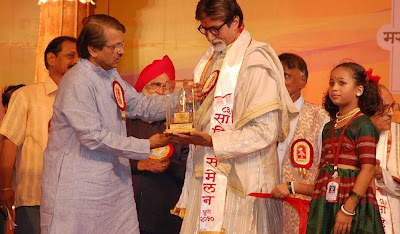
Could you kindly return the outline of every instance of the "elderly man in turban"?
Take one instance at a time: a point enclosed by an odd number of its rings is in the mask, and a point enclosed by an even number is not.
[[[173,208],[177,201],[181,192],[185,174],[185,167],[188,151],[188,145],[176,144],[170,145],[164,147],[152,150],[148,160],[130,160],[134,192],[137,205],[139,224],[141,234],[154,233],[179,233],[180,228],[182,221],[179,217],[171,215],[169,210]],[[162,60],[157,60],[143,69],[135,85],[135,89],[145,95],[161,95],[165,94],[166,81],[171,80],[175,80],[175,70],[172,62],[168,56],[164,56]],[[127,119],[127,135],[142,139],[146,139],[157,133],[162,133],[165,129],[165,120],[152,122],[138,119]]]

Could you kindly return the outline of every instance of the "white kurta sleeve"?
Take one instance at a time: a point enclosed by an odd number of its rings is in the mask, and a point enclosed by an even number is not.
[[[278,116],[279,110],[273,110],[254,119],[245,125],[242,129],[222,132],[217,133],[212,135],[213,145],[216,157],[220,160],[243,156],[260,150],[277,143],[278,129],[279,123]]]
[[[376,186],[384,190],[388,193],[392,195],[392,196],[396,196],[400,198],[400,185],[394,181],[389,171],[383,168],[382,169],[382,173],[383,177],[382,180],[376,180]]]
[[[279,115],[280,111],[276,108],[265,108],[265,112],[258,115],[254,115],[254,117],[238,129],[229,130],[212,134],[213,147],[217,158],[221,160],[243,156],[267,148],[273,144],[277,144],[277,140],[280,126]],[[256,65],[245,68],[239,75],[236,90],[234,108],[238,108],[234,112],[233,118],[241,119],[245,113],[251,113],[270,102],[279,101],[278,87],[275,81],[272,77],[270,69]],[[258,55],[256,52],[254,56]]]

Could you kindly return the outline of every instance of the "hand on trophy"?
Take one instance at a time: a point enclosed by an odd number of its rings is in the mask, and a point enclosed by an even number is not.
[[[152,159],[144,160],[140,160],[137,165],[137,169],[140,171],[148,171],[154,173],[160,173],[165,172],[168,168],[170,164],[170,159],[166,157],[159,159]]]
[[[204,94],[202,90],[203,90],[203,85],[198,83],[196,83],[193,85],[194,95],[195,102],[199,102],[201,103],[204,99]]]
[[[170,135],[170,138],[171,142],[176,143],[185,143],[204,146],[211,147],[213,147],[212,138],[208,133],[202,132],[196,132],[194,131],[187,134],[177,133],[172,133],[172,135]]]
[[[155,134],[149,138],[150,144],[150,149],[152,149],[162,147],[167,145],[170,144],[170,136],[168,136],[165,134]]]

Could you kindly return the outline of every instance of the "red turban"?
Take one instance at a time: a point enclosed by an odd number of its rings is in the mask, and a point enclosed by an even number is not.
[[[138,92],[142,92],[142,90],[148,82],[149,82],[160,75],[164,73],[168,76],[170,80],[175,80],[175,71],[173,63],[167,55],[165,55],[162,60],[154,60],[153,63],[145,67],[140,74],[134,87],[137,91]]]

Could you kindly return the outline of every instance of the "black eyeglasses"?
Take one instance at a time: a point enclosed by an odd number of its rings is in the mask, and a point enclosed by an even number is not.
[[[199,25],[198,30],[198,31],[204,35],[206,35],[208,30],[212,35],[219,35],[220,32],[219,32],[221,29],[226,23],[222,24],[221,26],[217,27],[212,27],[208,28],[204,27],[201,25]]]

